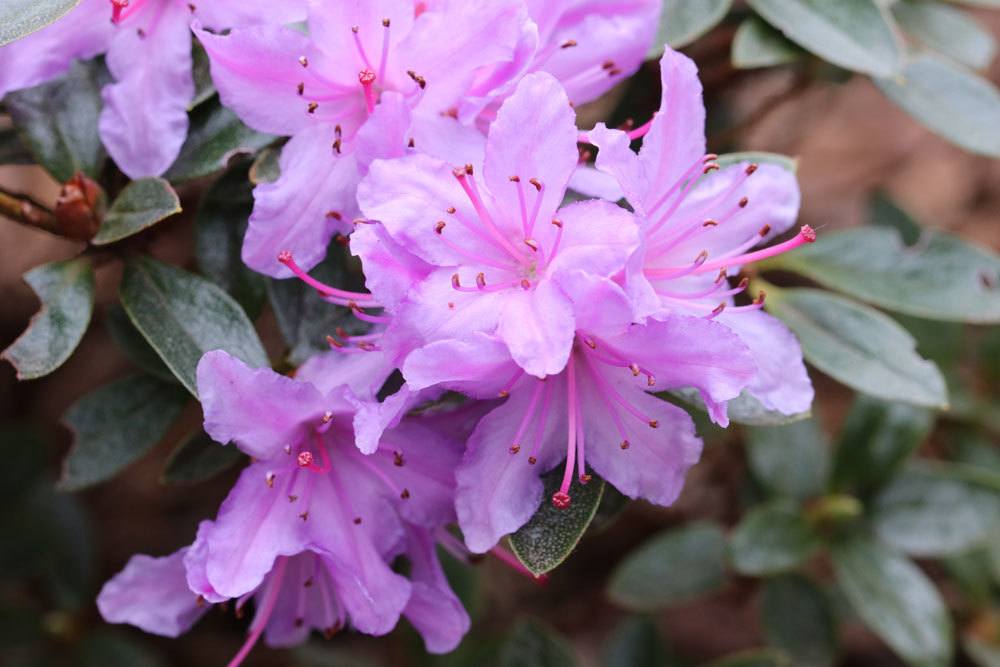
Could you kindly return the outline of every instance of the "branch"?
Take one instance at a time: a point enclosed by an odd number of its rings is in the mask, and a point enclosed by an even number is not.
[[[0,187],[0,214],[14,221],[30,226],[41,229],[54,234],[61,235],[60,226],[53,212],[26,195],[11,192]]]

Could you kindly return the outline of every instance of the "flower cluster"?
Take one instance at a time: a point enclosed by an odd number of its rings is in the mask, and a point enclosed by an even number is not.
[[[361,336],[331,331],[331,351],[310,360],[290,377],[248,366],[219,350],[206,354],[197,371],[207,433],[252,457],[213,521],[202,522],[193,544],[163,559],[137,555],[103,590],[97,602],[105,618],[171,636],[187,630],[212,603],[255,601],[249,639],[230,665],[238,665],[260,635],[273,647],[300,643],[312,630],[387,633],[403,614],[422,633],[429,651],[451,651],[470,623],[442,573],[437,544],[460,556],[496,551],[499,540],[524,525],[544,500],[541,475],[562,468],[562,486],[548,501],[567,508],[574,478],[585,484],[597,474],[628,496],[669,506],[702,449],[689,414],[654,393],[695,388],[715,423],[727,425],[727,402],[746,394],[769,410],[791,415],[809,409],[813,394],[796,338],[762,309],[765,294],[748,295],[741,268],[815,239],[807,226],[782,243],[768,244],[793,226],[800,200],[794,175],[773,164],[721,164],[705,147],[702,93],[693,62],[668,48],[660,64],[663,93],[659,113],[639,129],[578,128],[574,106],[595,99],[640,67],[657,26],[659,0],[336,0],[282,1],[84,0],[70,16],[0,52],[0,92],[34,84],[64,72],[70,60],[105,52],[114,82],[106,86],[101,136],[119,167],[132,177],[161,174],[177,154],[186,130],[192,32],[206,50],[221,101],[255,130],[285,136],[277,181],[257,185],[242,257],[251,268],[280,279],[296,276],[371,327]],[[355,293],[318,282],[306,272],[322,260],[335,233],[346,236],[365,273],[367,292]],[[387,380],[398,370],[403,386],[386,397]],[[581,143],[597,147],[596,164],[587,164]]]

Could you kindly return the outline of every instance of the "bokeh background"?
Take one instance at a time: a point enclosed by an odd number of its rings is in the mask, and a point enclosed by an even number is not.
[[[247,620],[216,609],[182,639],[166,640],[103,624],[92,601],[102,582],[120,569],[132,553],[166,554],[191,541],[198,520],[213,514],[235,476],[235,470],[195,485],[163,485],[160,477],[171,449],[199,424],[200,415],[194,404],[152,453],[113,480],[75,495],[50,490],[72,438],[59,418],[82,394],[134,370],[102,324],[120,279],[121,266],[112,260],[97,267],[98,300],[94,323],[71,361],[45,379],[20,383],[8,363],[0,365],[0,665],[168,665],[199,667],[225,664],[241,645]],[[709,111],[709,147],[711,151],[760,150],[796,156],[803,199],[801,222],[824,232],[871,222],[874,201],[890,199],[920,222],[1000,251],[1000,161],[969,154],[928,131],[887,100],[870,80],[815,64],[740,71],[730,65],[730,48],[737,22],[730,18],[684,50],[699,63]],[[661,510],[637,501],[590,531],[574,554],[542,586],[489,558],[470,568],[451,567],[475,620],[472,635],[460,655],[432,662],[425,658],[413,630],[403,628],[381,639],[345,635],[293,652],[256,648],[246,666],[487,664],[501,638],[522,618],[536,618],[566,637],[582,666],[599,666],[614,639],[626,631],[653,643],[653,628],[668,652],[648,663],[626,660],[615,664],[695,664],[767,643],[760,621],[760,580],[732,575],[721,590],[640,619],[609,601],[604,592],[611,570],[636,546],[660,529],[709,518],[732,528],[744,514],[754,483],[747,468],[744,431],[737,426],[725,432],[706,428],[708,446],[676,507]],[[943,455],[959,439],[972,439],[995,450],[1000,438],[1000,338],[995,330],[946,325],[922,330],[921,353],[958,355],[957,377],[988,402],[985,426],[969,427],[961,416],[943,415],[920,449],[927,456]],[[39,305],[20,275],[36,265],[76,255],[79,244],[0,218],[0,349],[13,342]],[[1000,623],[998,600],[976,605],[950,570],[937,562],[921,562],[955,613],[958,633],[993,638]],[[582,114],[644,121],[659,103],[657,64],[649,63],[636,77]],[[854,667],[887,667],[904,664],[845,610],[842,618],[838,665]],[[191,218],[183,215],[144,236],[152,256],[183,266],[193,263]],[[854,393],[812,371],[817,390],[815,416],[827,435],[840,433]],[[37,167],[0,166],[0,187],[52,202],[60,187]],[[268,351],[278,355],[283,347],[273,314],[267,309],[256,321]],[[1000,38],[1000,12],[973,9],[974,16]],[[820,579],[829,578],[830,564],[821,556],[807,566]],[[195,182],[179,191],[184,201],[193,201],[206,184]],[[1000,64],[995,63],[986,76],[1000,84]],[[962,654],[956,664],[973,664]]]

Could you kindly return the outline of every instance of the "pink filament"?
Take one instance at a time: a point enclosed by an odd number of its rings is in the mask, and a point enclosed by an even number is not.
[[[278,260],[292,271],[295,276],[308,285],[312,287],[325,296],[356,301],[371,302],[374,298],[371,294],[347,291],[338,289],[325,284],[317,280],[304,271],[295,261],[291,252],[286,250],[278,254]]]
[[[725,256],[704,264],[697,269],[696,273],[717,270],[732,265],[741,265],[755,262],[785,253],[807,243],[813,243],[816,238],[815,232],[806,224],[800,230],[799,234],[794,238],[779,244],[757,251],[740,255],[730,256]]]
[[[567,455],[563,477],[558,494],[553,495],[553,502],[559,506],[559,501],[555,500],[559,494],[567,497],[571,482],[576,456],[578,416],[577,403],[577,392],[574,357],[571,356],[566,369],[567,379],[567,402],[568,416],[567,439]]]
[[[276,606],[288,559],[287,557],[278,557],[260,607],[251,625],[251,633],[239,651],[226,667],[238,667],[251,651],[263,632]]]

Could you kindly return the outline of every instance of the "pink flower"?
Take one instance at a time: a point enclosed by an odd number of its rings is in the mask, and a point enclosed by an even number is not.
[[[748,389],[766,408],[790,415],[808,410],[814,395],[796,339],[780,322],[761,311],[765,295],[759,294],[750,305],[735,305],[734,298],[747,288],[745,279],[733,287],[726,278],[744,266],[815,240],[815,233],[806,226],[791,240],[759,250],[753,249],[789,229],[797,218],[800,196],[794,174],[776,165],[740,163],[720,170],[715,155],[706,154],[704,132],[705,111],[695,65],[688,58],[667,48],[660,65],[664,93],[659,111],[650,124],[630,134],[599,125],[585,136],[599,148],[597,167],[613,177],[641,221],[643,245],[629,261],[626,284],[639,317],[662,318],[670,314],[687,314],[708,317],[724,324],[740,336],[752,351],[759,370]],[[630,142],[645,133],[640,153],[632,152]]]
[[[107,64],[115,81],[103,89],[104,107],[99,120],[101,139],[116,164],[131,178],[161,175],[175,161],[188,130],[187,108],[195,93],[192,73],[190,22],[194,19],[218,29],[272,22],[278,24],[301,20],[304,14],[304,0],[215,0],[193,3],[182,0],[86,0],[56,23],[0,49],[0,95],[48,81],[65,73],[73,61],[107,53]]]

